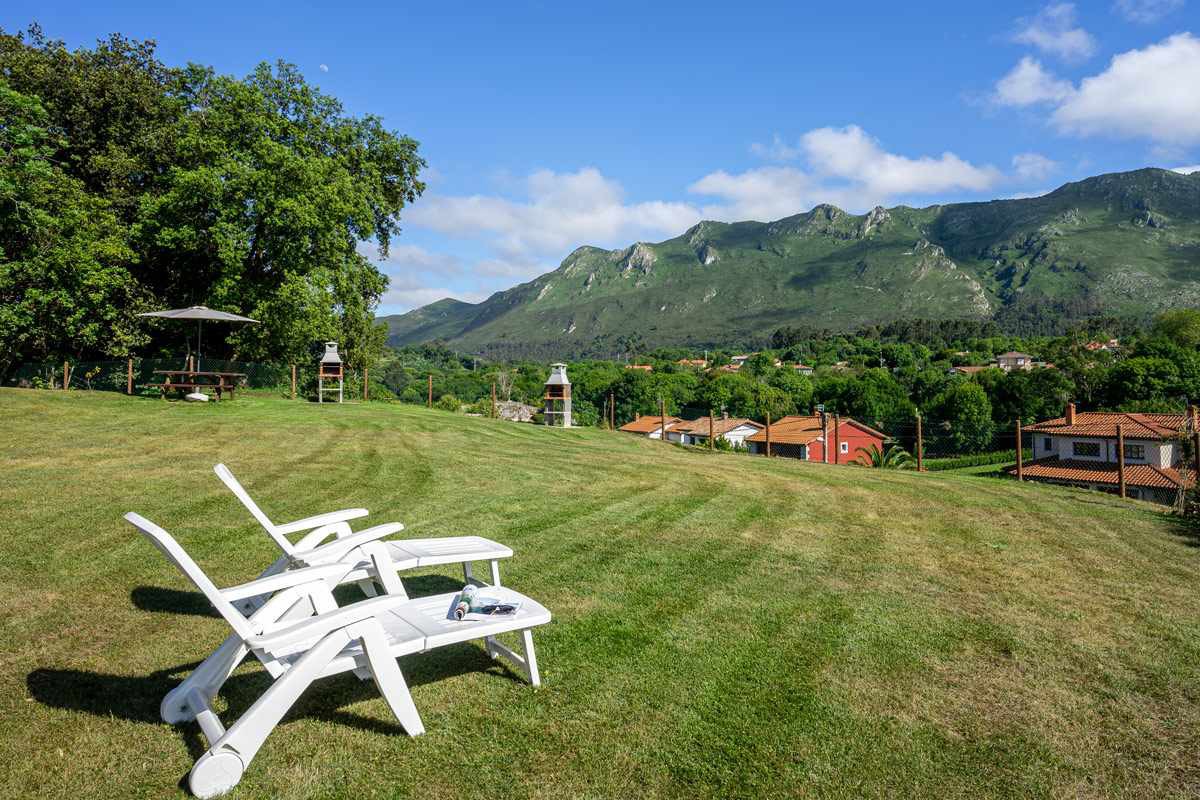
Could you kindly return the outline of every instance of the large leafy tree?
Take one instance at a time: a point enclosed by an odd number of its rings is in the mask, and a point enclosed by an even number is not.
[[[40,359],[63,354],[78,356],[90,352],[123,353],[140,339],[120,309],[137,307],[141,294],[125,266],[131,257],[122,229],[107,202],[87,193],[81,181],[64,173],[53,157],[58,143],[49,128],[48,115],[38,100],[17,92],[0,79],[0,319],[0,371],[24,355]]]
[[[148,304],[175,306],[201,303],[257,317],[265,324],[224,331],[214,325],[213,336],[228,334],[228,345],[239,357],[263,359],[304,358],[313,340],[337,338],[353,365],[367,364],[381,348],[386,334],[373,322],[373,313],[388,281],[365,253],[373,241],[384,255],[399,230],[399,213],[423,191],[416,141],[387,130],[379,118],[348,116],[338,101],[309,86],[297,70],[288,64],[261,65],[241,81],[196,65],[171,69],[155,59],[153,42],[136,42],[115,35],[92,49],[69,50],[33,29],[23,35],[0,34],[0,71],[15,92],[38,102],[44,114],[43,156],[75,190],[78,208],[91,203],[87,218],[111,228],[111,239],[126,249],[104,251],[132,280],[124,295],[110,292],[104,300],[124,327],[152,332],[158,347],[176,347],[186,329],[140,321],[134,315]],[[68,330],[49,329],[40,321],[28,320],[27,339],[41,339],[46,353],[114,352]],[[42,283],[70,295],[72,276],[46,270]],[[54,224],[66,224],[62,200],[48,212]],[[24,348],[17,357],[37,357],[37,350]]]
[[[992,443],[995,430],[990,402],[982,386],[974,381],[955,381],[936,398],[932,406],[930,415],[935,426],[931,433],[936,433],[944,447],[953,453],[972,453],[985,451]]]

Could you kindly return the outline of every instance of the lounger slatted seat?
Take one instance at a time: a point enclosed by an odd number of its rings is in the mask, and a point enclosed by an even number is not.
[[[277,724],[306,689],[317,679],[348,672],[373,681],[404,730],[412,737],[425,731],[396,658],[472,639],[484,639],[490,656],[510,660],[535,686],[541,684],[530,629],[550,621],[550,612],[534,601],[507,589],[503,590],[522,604],[517,613],[474,621],[452,621],[447,617],[456,592],[412,600],[400,595],[386,595],[338,607],[331,591],[356,565],[340,563],[294,568],[221,591],[171,535],[154,523],[132,512],[124,516],[181,570],[233,629],[232,635],[163,700],[160,711],[165,722],[197,721],[210,745],[190,771],[189,787],[200,798],[214,797],[233,788]],[[210,704],[241,660],[252,653],[275,680],[259,699],[227,729]],[[385,548],[377,543],[366,544],[378,572],[395,575]],[[497,635],[512,632],[521,634],[523,657],[493,639]],[[235,603],[257,597],[269,598],[250,613],[243,613]]]

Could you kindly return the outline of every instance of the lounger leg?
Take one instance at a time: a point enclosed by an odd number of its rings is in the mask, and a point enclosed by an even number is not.
[[[472,566],[470,562],[464,562],[463,565],[464,578],[466,583],[470,584],[474,582],[472,571]]]
[[[221,646],[200,664],[188,677],[165,696],[160,705],[160,716],[167,723],[176,724],[193,720],[204,708],[195,706],[194,702],[189,701],[192,692],[197,692],[207,701],[214,697],[232,672],[249,652],[237,635],[230,635]]]
[[[531,684],[536,687],[541,685],[540,678],[532,636],[531,629],[526,629],[521,632],[522,639],[522,643],[526,664],[525,664],[528,677]]]
[[[499,570],[499,564],[498,560],[494,559],[490,563],[493,586],[501,587],[501,582]]]
[[[339,630],[325,637],[303,656],[261,696],[195,764],[189,778],[190,789],[200,798],[208,798],[227,792],[240,781],[241,776],[269,735],[303,692],[322,672],[329,663],[351,639],[346,630]]]
[[[388,553],[385,544],[378,542],[373,542],[362,547],[362,551],[371,559],[375,578],[382,586],[386,594],[406,598],[408,597],[391,558]]]
[[[413,737],[424,734],[424,727],[396,659],[391,654],[386,635],[378,621],[370,620],[352,627],[350,633],[361,637],[364,652],[372,675],[383,697],[406,732]]]

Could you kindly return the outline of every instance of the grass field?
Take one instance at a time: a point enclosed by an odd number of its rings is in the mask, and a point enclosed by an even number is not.
[[[703,453],[596,430],[549,430],[390,404],[323,406],[253,396],[205,407],[104,394],[0,390],[5,426],[0,500],[6,519],[0,573],[0,797],[152,798],[183,795],[180,783],[205,745],[194,725],[175,728],[157,721],[159,699],[226,634],[196,591],[120,517],[133,509],[171,530],[222,586],[249,579],[274,557],[272,545],[210,472],[219,459],[229,464],[273,517],[282,520],[359,504],[371,508],[373,521],[403,520],[413,535],[479,533],[515,549],[504,580],[550,607],[556,620],[535,633],[545,686],[534,691],[470,643],[400,660],[429,733],[415,740],[404,737],[371,686],[346,675],[316,684],[268,741],[232,797],[340,798],[1027,797],[1184,797],[1200,793],[1200,602],[1197,540],[1154,507],[1089,493],[942,473],[922,475]],[[268,685],[258,665],[246,665],[229,682],[218,705],[228,723]],[[447,570],[410,580],[415,594],[458,587],[461,575]]]

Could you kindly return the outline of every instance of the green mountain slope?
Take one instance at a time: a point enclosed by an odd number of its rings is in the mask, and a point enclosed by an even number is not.
[[[570,254],[558,269],[473,305],[443,302],[388,319],[395,345],[442,338],[456,347],[499,355],[572,355],[607,352],[613,339],[637,332],[649,345],[676,344],[709,345],[756,339],[785,324],[845,329],[902,318],[992,318],[1013,324],[1035,317],[1063,319],[1095,313],[1145,314],[1164,307],[1200,304],[1200,173],[1186,176],[1155,168],[1095,177],[1066,185],[1043,197],[915,208],[876,209],[858,216],[827,205],[774,222],[700,223],[677,238],[610,251],[584,246]]]

